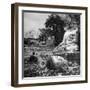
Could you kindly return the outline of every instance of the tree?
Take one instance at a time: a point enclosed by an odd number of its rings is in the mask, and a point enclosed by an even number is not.
[[[45,23],[45,25],[47,32],[49,31],[51,35],[53,35],[55,38],[55,46],[58,46],[59,43],[62,42],[63,37],[64,33],[64,22],[59,15],[55,14],[51,14],[47,19]]]
[[[41,28],[43,29],[39,29],[41,33],[40,33],[39,37],[39,41],[46,41],[47,37],[46,31],[45,28]]]

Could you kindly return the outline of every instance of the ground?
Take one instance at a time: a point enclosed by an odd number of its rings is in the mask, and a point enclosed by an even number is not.
[[[37,77],[52,76],[58,76],[73,75],[79,75],[80,73],[80,59],[79,55],[80,57],[79,53],[80,54],[79,52],[73,53],[64,53],[66,52],[62,53],[59,52],[57,53],[56,54],[52,52],[54,48],[53,47],[45,46],[40,46],[34,47],[36,46],[30,46],[32,47],[25,46],[24,49],[24,77]],[[58,63],[58,64],[53,63],[51,56],[57,56],[57,55],[62,57],[65,58],[66,62],[67,60],[67,63],[61,64]],[[35,52],[35,56],[38,58],[38,62],[36,63],[34,63],[30,64],[29,62],[30,56],[31,56],[33,52]]]

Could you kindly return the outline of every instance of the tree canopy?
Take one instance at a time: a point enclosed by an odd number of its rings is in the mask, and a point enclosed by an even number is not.
[[[57,46],[59,45],[57,44],[60,44],[62,42],[64,34],[65,30],[64,32],[64,27],[67,25],[69,27],[71,23],[72,25],[73,20],[74,21],[77,23],[79,31],[80,33],[80,15],[78,14],[64,14],[68,17],[69,17],[70,20],[68,22],[68,18],[62,19],[62,18],[59,14],[55,14],[53,13],[47,17],[45,24],[45,28],[41,28],[40,31],[41,33],[39,37],[41,40],[46,40],[48,36],[54,36],[55,40],[54,41],[54,45]],[[80,38],[80,34],[79,32],[78,39],[81,39]],[[81,41],[78,40],[78,44],[80,47],[80,43],[79,42]],[[63,14],[62,15],[63,17]]]
[[[54,36],[55,40],[54,45],[55,43],[55,47],[56,46],[62,41],[64,33],[64,22],[59,15],[55,14],[50,14],[52,15],[48,16],[47,21],[46,19],[45,26],[48,33],[49,31],[50,35]]]

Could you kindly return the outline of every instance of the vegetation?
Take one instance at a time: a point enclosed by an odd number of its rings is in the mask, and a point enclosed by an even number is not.
[[[50,57],[51,55],[55,55],[54,56],[56,55],[52,52],[55,47],[56,47],[62,42],[64,34],[65,33],[64,29],[67,25],[70,29],[71,24],[75,21],[77,23],[78,33],[78,41],[77,43],[79,47],[79,51],[80,49],[80,15],[76,14],[67,14],[67,17],[71,18],[69,19],[71,20],[67,20],[67,18],[63,19],[58,15],[60,14],[51,14],[51,16],[50,14],[46,20],[45,24],[45,28],[41,28],[39,29],[41,33],[40,34],[38,39],[35,39],[31,40],[31,38],[25,38],[24,41],[24,46],[25,44],[24,51],[25,49],[24,54],[24,75],[25,77],[29,77],[46,76],[56,76],[63,75],[61,76],[66,75],[79,75],[80,73],[80,53],[76,53],[72,54],[70,53],[66,55],[65,52],[63,53],[64,55],[61,54],[61,51],[60,51],[58,56],[60,56],[66,58],[67,62],[67,64],[65,64],[59,65],[59,67],[55,67],[58,65],[56,65],[53,63],[51,58]],[[54,47],[52,47],[47,44],[46,46],[44,45],[40,45],[40,42],[46,42],[48,38],[48,37],[52,37],[53,36],[55,40],[54,39],[53,45],[54,43]],[[37,53],[36,58],[37,56],[38,62],[36,63],[31,63],[33,64],[28,63],[31,61],[29,61],[31,56],[32,56],[32,52],[33,52]],[[43,61],[44,59],[44,63]],[[44,64],[41,64],[42,63]],[[43,67],[45,68],[42,68]]]

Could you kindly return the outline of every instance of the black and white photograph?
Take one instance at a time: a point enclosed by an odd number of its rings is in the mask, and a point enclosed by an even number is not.
[[[33,85],[31,86],[40,85],[50,85],[59,84],[78,83],[83,83],[87,82],[87,32],[87,7],[64,6],[54,5],[31,4],[21,4],[16,3],[12,8],[12,84],[14,84],[14,86],[26,86]]]
[[[79,13],[67,13],[43,12],[37,12],[27,11],[23,11],[23,21],[24,39],[24,77],[41,77],[58,76],[65,76],[76,75],[80,75],[80,37],[80,31],[81,33],[80,24],[80,18],[81,14]]]

